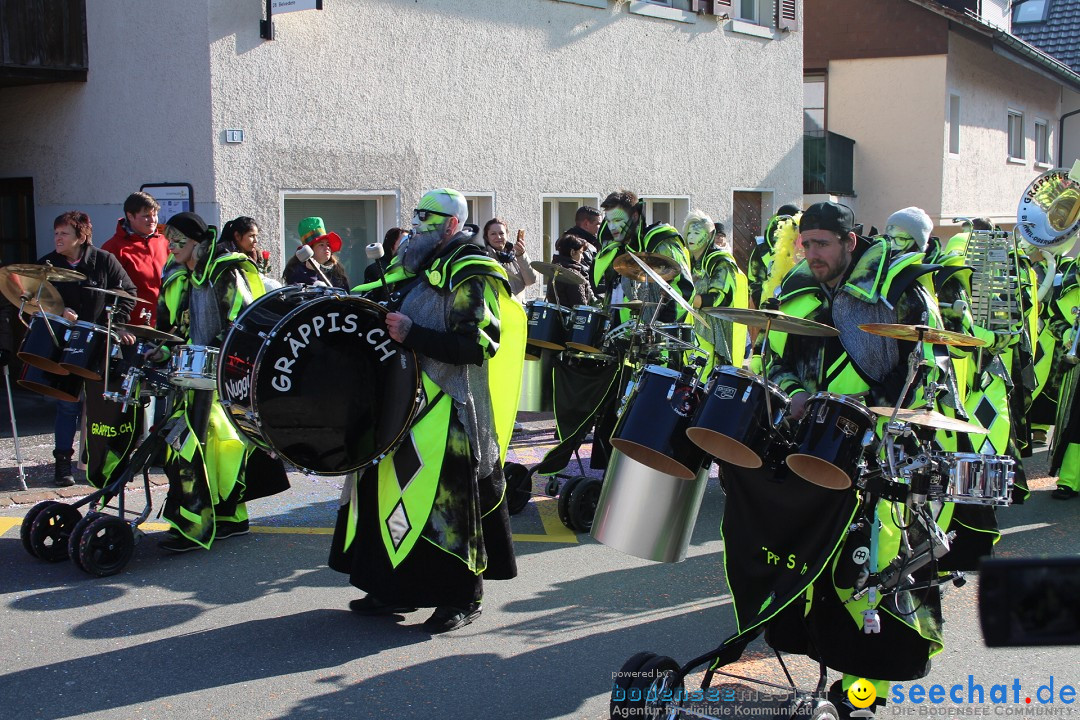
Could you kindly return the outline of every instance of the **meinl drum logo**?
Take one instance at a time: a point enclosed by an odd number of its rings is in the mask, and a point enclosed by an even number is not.
[[[292,387],[292,375],[295,364],[305,352],[313,340],[322,337],[323,333],[341,333],[359,336],[380,353],[379,362],[384,363],[397,354],[397,350],[389,347],[393,341],[382,328],[375,328],[365,331],[358,323],[358,315],[354,313],[346,314],[339,323],[340,313],[334,312],[323,316],[316,316],[286,333],[281,339],[279,354],[272,367],[277,371],[271,381],[271,387],[280,392],[288,392]]]

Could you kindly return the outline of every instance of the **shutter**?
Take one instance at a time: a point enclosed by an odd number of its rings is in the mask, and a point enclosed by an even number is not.
[[[776,22],[776,27],[782,31],[794,31],[798,29],[797,8],[797,0],[775,0]]]
[[[713,6],[712,13],[718,15],[726,15],[732,6],[732,0],[713,0],[712,4]]]
[[[724,15],[728,14],[726,9],[730,9],[732,0],[690,0],[690,10],[695,13],[704,14]]]

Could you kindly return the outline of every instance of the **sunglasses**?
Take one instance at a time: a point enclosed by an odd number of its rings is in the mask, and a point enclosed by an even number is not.
[[[414,209],[413,214],[421,223],[426,222],[432,215],[446,218],[454,217],[454,215],[434,210],[430,210]]]

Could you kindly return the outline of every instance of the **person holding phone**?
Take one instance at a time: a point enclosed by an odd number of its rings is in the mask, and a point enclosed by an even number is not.
[[[508,243],[508,225],[503,219],[493,218],[486,223],[483,230],[484,243],[490,255],[500,262],[508,274],[512,294],[518,298],[524,289],[536,283],[536,275],[531,267],[524,240],[525,234],[524,229],[518,229],[515,243],[511,247]]]

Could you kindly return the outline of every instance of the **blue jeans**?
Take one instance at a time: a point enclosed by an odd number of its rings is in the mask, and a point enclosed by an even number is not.
[[[82,405],[81,401],[75,402],[70,402],[58,400],[56,404],[56,414],[54,430],[55,444],[55,450],[64,452],[72,451],[75,437],[80,418]]]

